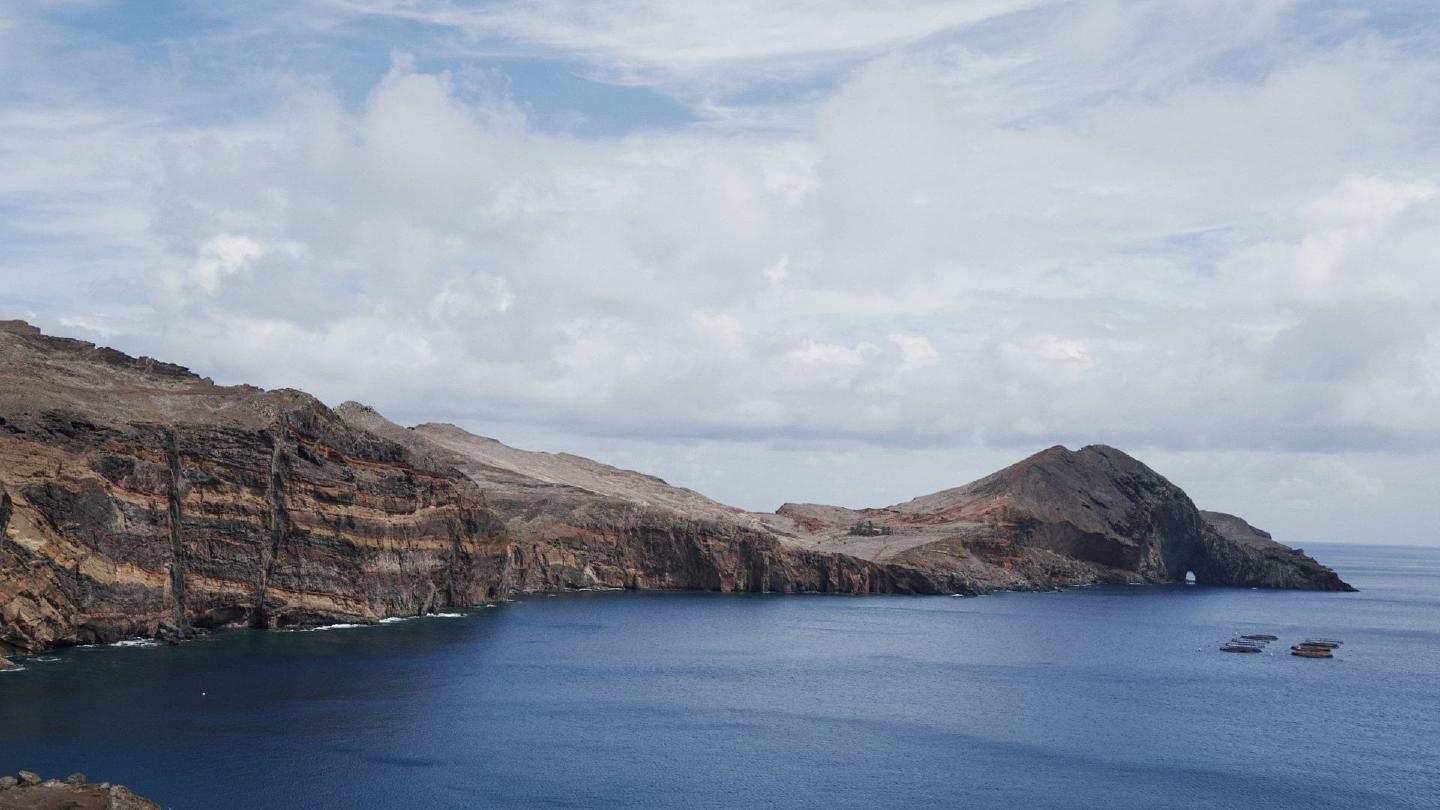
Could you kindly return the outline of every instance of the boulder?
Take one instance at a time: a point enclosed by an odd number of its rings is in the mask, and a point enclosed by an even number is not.
[[[108,800],[106,806],[107,810],[160,810],[160,806],[135,794],[123,786],[114,786],[109,789]]]

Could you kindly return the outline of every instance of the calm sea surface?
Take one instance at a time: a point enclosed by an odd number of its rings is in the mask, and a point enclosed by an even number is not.
[[[26,767],[52,777],[83,770],[94,781],[117,781],[174,808],[539,807],[815,807],[1440,808],[1440,548],[1316,546],[1312,550],[1362,591],[1351,595],[1172,586],[1100,588],[976,598],[594,593],[535,598],[457,616],[308,632],[216,634],[179,647],[96,647],[18,659],[24,670],[0,674],[0,774]],[[1236,632],[1273,632],[1283,639],[1262,655],[1221,654],[1216,647]],[[1346,643],[1334,660],[1294,659],[1285,648],[1308,635],[1341,637]]]

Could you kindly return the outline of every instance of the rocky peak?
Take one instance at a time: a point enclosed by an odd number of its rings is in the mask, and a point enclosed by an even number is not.
[[[202,381],[200,377],[185,367],[144,356],[135,357],[114,349],[77,339],[45,335],[40,329],[24,321],[0,321],[0,357],[13,361],[43,357],[60,369],[69,362],[82,363],[98,363],[160,379],[190,381]]]
[[[1098,443],[1073,451],[1059,445],[1046,449],[979,480],[883,509],[854,510],[807,504],[787,504],[766,522],[776,533],[801,543],[877,560],[897,560],[939,571],[962,570],[999,586],[1020,587],[1082,581],[1180,582],[1192,571],[1201,583],[1346,591],[1350,587],[1311,558],[1293,552],[1236,518],[1206,518],[1180,488],[1129,454]]]

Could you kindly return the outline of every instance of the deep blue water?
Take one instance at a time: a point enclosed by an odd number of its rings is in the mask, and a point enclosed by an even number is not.
[[[0,773],[27,768],[49,776],[84,770],[93,780],[119,781],[172,808],[528,807],[833,807],[1436,808],[1440,792],[1440,549],[1330,546],[1311,549],[1363,591],[1350,595],[1176,586],[1099,588],[976,598],[597,593],[535,598],[453,618],[426,618],[372,627],[281,633],[230,631],[178,647],[83,648],[19,660],[26,669],[0,675]],[[1305,660],[1286,655],[1285,646],[1310,634],[1342,637],[1346,643],[1334,660]],[[1234,632],[1274,632],[1283,639],[1263,655],[1222,654],[1215,649]]]

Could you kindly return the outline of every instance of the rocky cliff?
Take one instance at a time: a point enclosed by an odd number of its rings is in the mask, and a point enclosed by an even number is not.
[[[369,621],[479,603],[523,592],[592,587],[789,591],[977,594],[1003,588],[1052,588],[1085,582],[1178,582],[1188,570],[1205,583],[1346,590],[1336,574],[1232,517],[1200,512],[1178,488],[1134,459],[1109,447],[1053,448],[982,480],[881,510],[788,504],[773,516],[745,513],[655,478],[570,455],[526,452],[445,424],[403,428],[362,405],[348,403],[333,411],[303,392],[216,385],[184,368],[42,333],[21,322],[0,322],[0,655],[136,636],[184,637],[196,627],[297,625]]]
[[[1237,516],[1211,511],[1201,511],[1202,516],[1219,537],[1211,537],[1203,558],[1197,562],[1197,577],[1204,576],[1207,580],[1262,587],[1341,591],[1354,591],[1335,572],[1303,553],[1302,549],[1292,548],[1275,541],[1269,533],[1252,526]]]
[[[46,337],[21,323],[0,326],[0,499],[6,519],[0,546],[0,654],[138,636],[185,636],[194,627],[244,624],[267,627],[376,619],[493,599],[506,556],[505,530],[470,481],[456,471],[417,465],[405,448],[351,427],[305,393],[216,386],[178,367],[129,357],[80,342]]]
[[[1056,446],[973,483],[881,509],[851,510],[826,506],[788,504],[764,521],[790,544],[916,568],[933,577],[948,577],[957,590],[1034,589],[1086,583],[1153,583],[1185,581],[1188,573],[1200,584],[1352,591],[1334,572],[1232,516],[1201,512],[1183,491],[1139,461],[1113,448],[1097,445],[1074,451]]]
[[[365,406],[347,402],[336,410],[351,425],[395,441],[420,456],[460,470],[481,489],[488,505],[503,519],[511,541],[500,589],[510,593],[586,588],[697,589],[714,591],[884,593],[937,592],[939,586],[930,578],[902,566],[878,564],[848,555],[787,546],[752,515],[638,472],[623,470],[573,455],[522,451],[448,425],[428,424],[408,429],[395,424]]]

